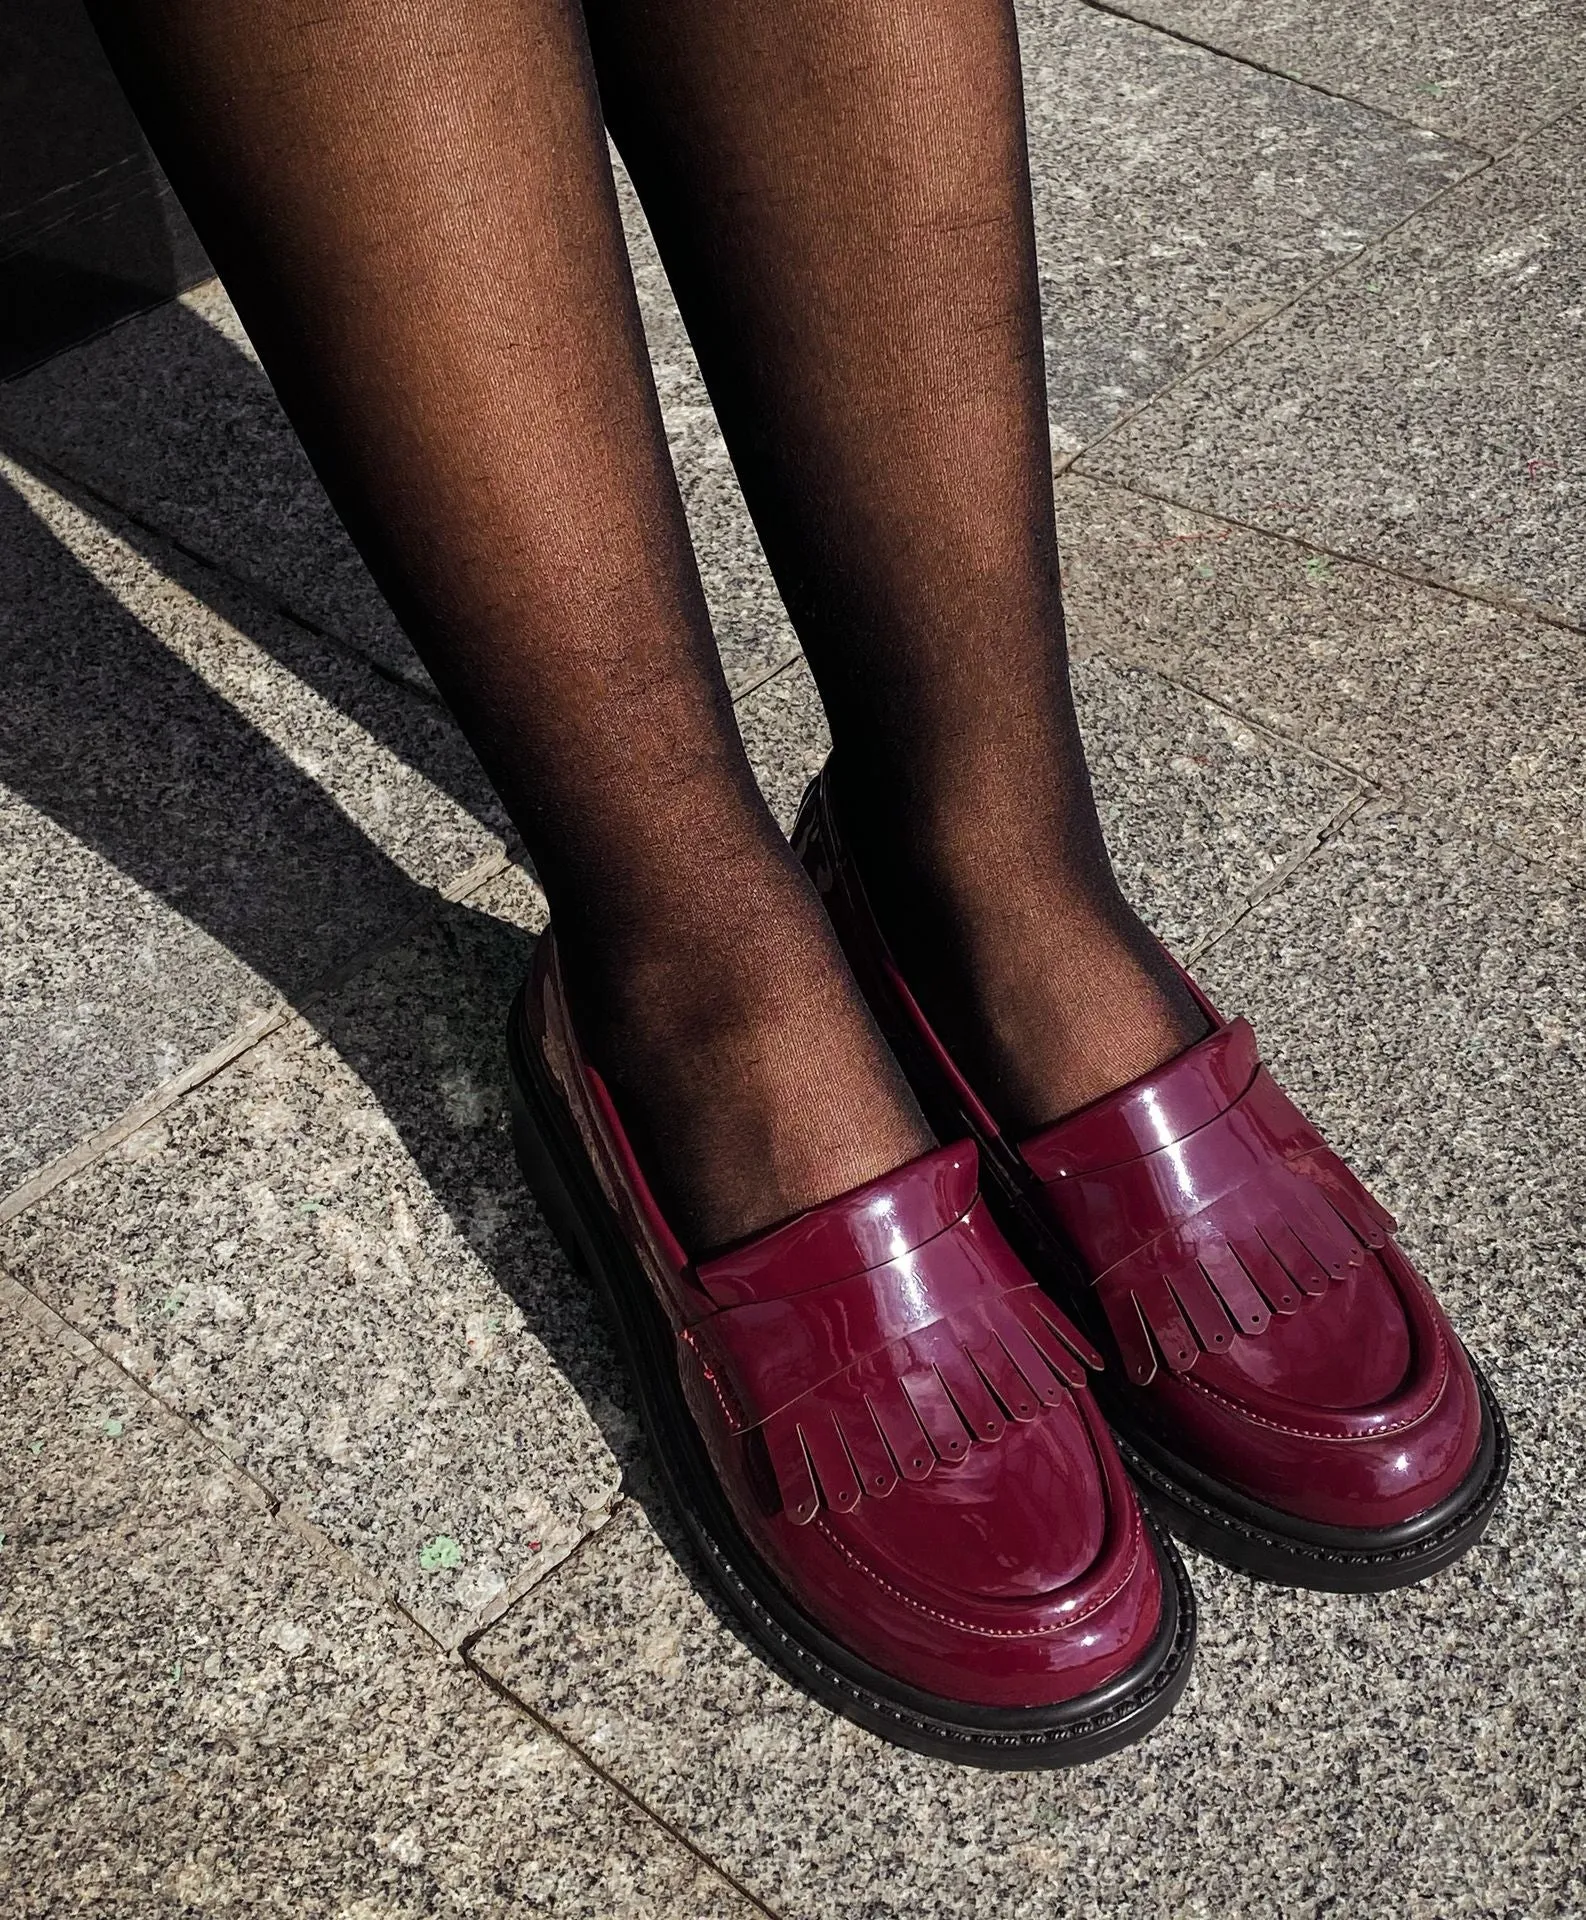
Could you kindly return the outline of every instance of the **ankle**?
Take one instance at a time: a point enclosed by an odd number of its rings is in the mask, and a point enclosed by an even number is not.
[[[940,828],[900,822],[889,810],[842,816],[845,832],[884,937],[942,1041],[1002,1123],[1020,1134],[1048,1124],[1165,1063],[1208,1031],[1205,1017],[1171,959],[1121,894],[1100,837],[1082,818],[1065,834],[1037,809],[1027,823],[1010,818],[1007,809],[990,805],[978,823],[956,808]]]
[[[585,1053],[607,1084],[660,1205],[684,1244],[697,1255],[750,1235],[892,1170],[936,1144],[861,998],[818,901],[796,867],[786,890],[779,879],[753,899],[695,911],[687,925],[660,917],[608,944],[586,975],[575,959],[566,969],[571,1010]]]

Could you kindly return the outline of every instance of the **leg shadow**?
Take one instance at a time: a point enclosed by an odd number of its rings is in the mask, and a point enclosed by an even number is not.
[[[156,916],[151,973],[162,986],[152,1005],[182,1015],[210,989],[209,974],[238,977],[237,962],[299,1008],[363,1079],[437,1198],[597,1420],[620,1460],[632,1458],[633,1436],[618,1364],[587,1292],[556,1251],[515,1171],[508,1133],[504,1041],[508,1005],[532,958],[533,932],[482,905],[450,904],[409,876],[307,775],[136,620],[12,492],[0,487],[0,684],[0,783],[180,917]],[[74,1074],[87,1085],[128,1083],[106,1120],[156,1082],[159,1048],[117,1001],[118,976],[140,956],[108,950],[91,1017],[50,1003],[50,955],[40,955],[32,990],[23,978],[15,1089],[21,1100]],[[95,898],[83,900],[75,936],[87,947],[109,938]],[[29,1067],[29,1028],[52,1044],[64,1027],[79,1035],[72,1048]],[[451,725],[426,704],[405,695],[429,726]],[[315,985],[364,955],[340,985]],[[180,1055],[189,1059],[226,1033],[225,1026]]]
[[[500,803],[452,723],[425,729],[391,725],[393,702],[363,696],[394,686],[444,714],[444,707],[342,527],[257,362],[181,302],[173,302],[84,355],[63,355],[22,382],[0,390],[0,452],[93,518],[115,508],[117,536],[350,717],[495,832],[505,829]]]
[[[208,277],[210,265],[153,158],[78,0],[8,0],[0,15],[0,380]]]

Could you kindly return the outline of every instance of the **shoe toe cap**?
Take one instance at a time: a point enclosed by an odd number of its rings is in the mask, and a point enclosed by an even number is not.
[[[995,1707],[1035,1707],[1065,1702],[1109,1684],[1144,1658],[1162,1624],[1163,1584],[1158,1554],[1099,1415],[1086,1394],[1009,1430],[996,1445],[972,1447],[962,1462],[839,1513],[824,1508],[811,1526],[778,1528],[781,1560],[801,1596],[834,1634],[884,1670],[932,1694]]]
[[[1207,1356],[1189,1373],[1163,1385],[1162,1406],[1174,1429],[1177,1450],[1260,1501],[1314,1524],[1370,1531],[1399,1527],[1439,1504],[1456,1491],[1476,1461],[1484,1431],[1481,1398],[1468,1356],[1430,1290],[1392,1243],[1257,1341],[1239,1342],[1230,1355]]]

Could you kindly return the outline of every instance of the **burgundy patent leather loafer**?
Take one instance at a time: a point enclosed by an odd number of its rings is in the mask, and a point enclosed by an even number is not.
[[[1182,1538],[1231,1565],[1281,1583],[1355,1592],[1407,1584],[1446,1565],[1476,1542],[1490,1518],[1507,1474],[1508,1441],[1500,1409],[1433,1295],[1393,1240],[1394,1223],[1269,1076],[1245,1020],[1225,1021],[1195,988],[1213,1031],[1173,1060],[1029,1139],[1008,1140],[938,1041],[887,949],[839,831],[825,774],[805,794],[794,843],[826,904],[848,957],[933,1126],[976,1139],[988,1198],[1024,1259],[1109,1356],[1095,1389],[1148,1502]]]
[[[1001,1768],[1061,1767],[1128,1744],[1167,1714],[1188,1676],[1194,1604],[1178,1554],[1142,1511],[1085,1377],[1100,1357],[1017,1261],[979,1195],[975,1144],[949,1145],[723,1254],[693,1262],[658,1211],[601,1079],[582,1057],[568,1018],[553,941],[546,935],[512,1017],[509,1039],[517,1148],[532,1188],[565,1249],[605,1294],[671,1496],[723,1597],[757,1646],[823,1701],[886,1738],[934,1755]]]

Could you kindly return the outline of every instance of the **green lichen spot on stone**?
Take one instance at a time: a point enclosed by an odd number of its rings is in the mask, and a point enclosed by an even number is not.
[[[103,1429],[105,1436],[113,1439],[121,1437],[125,1430],[125,1424],[120,1418],[111,1418],[106,1420]]]
[[[427,1572],[457,1568],[462,1562],[462,1552],[458,1543],[451,1537],[443,1534],[435,1537],[421,1548],[419,1558],[421,1569]]]
[[[1329,581],[1333,578],[1331,561],[1328,557],[1321,555],[1312,555],[1305,561],[1305,573],[1311,581],[1320,583]]]
[[[29,1443],[29,1450],[35,1457],[43,1451],[45,1444],[44,1439],[36,1439]]]

